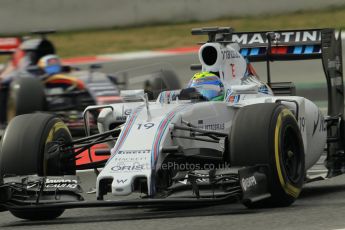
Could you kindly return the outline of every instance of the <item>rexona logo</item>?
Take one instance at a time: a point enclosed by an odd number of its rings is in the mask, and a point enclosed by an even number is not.
[[[45,182],[45,187],[48,188],[61,188],[76,189],[78,186],[78,181],[73,179],[51,179],[47,178]]]
[[[246,178],[242,178],[241,183],[244,190],[245,191],[250,188],[258,184],[257,183],[257,182],[254,176],[253,176]]]

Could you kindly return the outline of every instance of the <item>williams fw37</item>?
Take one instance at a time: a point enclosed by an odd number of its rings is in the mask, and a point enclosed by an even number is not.
[[[207,205],[238,201],[250,208],[289,206],[297,199],[307,179],[306,173],[326,150],[327,156],[325,164],[328,170],[327,178],[339,175],[344,171],[344,91],[342,69],[341,39],[336,38],[334,29],[320,29],[238,33],[229,28],[201,28],[192,30],[193,35],[208,35],[208,41],[201,46],[199,52],[200,66],[192,66],[212,76],[215,82],[220,79],[223,89],[223,99],[215,101],[207,99],[197,87],[190,87],[179,90],[161,92],[156,101],[150,102],[143,90],[121,91],[123,103],[89,106],[84,112],[86,137],[73,140],[67,127],[59,118],[44,113],[28,114],[17,116],[9,124],[2,139],[0,161],[1,169],[0,192],[0,205],[3,211],[9,211],[15,216],[25,219],[52,219],[61,215],[65,209],[85,207],[128,206],[174,206],[185,207]],[[322,59],[328,90],[328,114],[324,115],[312,101],[296,95],[294,84],[290,82],[274,82],[271,78],[269,68],[272,61],[304,60],[302,59]],[[95,201],[85,201],[82,196],[80,182],[75,172],[86,169],[98,170]],[[106,143],[110,148],[98,151],[97,155],[109,155],[108,159],[76,166],[75,160],[80,153],[99,143]],[[268,74],[266,83],[259,80],[250,62],[266,61]],[[96,110],[100,112],[97,118],[98,134],[91,135],[88,115]],[[124,196],[139,194],[138,199],[129,199]]]

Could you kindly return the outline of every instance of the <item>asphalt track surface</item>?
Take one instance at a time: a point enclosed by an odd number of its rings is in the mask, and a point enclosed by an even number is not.
[[[52,221],[35,221],[31,222],[18,219],[14,217],[8,212],[0,212],[0,229],[42,229],[46,230],[65,229],[71,230],[104,229],[138,229],[142,230],[153,229],[242,229],[345,229],[345,175],[331,179],[312,183],[306,185],[299,199],[291,206],[287,208],[248,210],[239,203],[229,204],[193,209],[181,209],[177,210],[161,209],[149,209],[140,207],[130,208],[99,208],[67,210],[60,218]],[[319,87],[315,88],[315,83],[325,82],[320,59],[316,61],[305,61],[297,63],[272,63],[272,80],[277,81],[292,81],[296,83],[298,92],[318,101],[325,100],[325,90]],[[183,55],[150,59],[134,60],[104,64],[104,70],[108,72],[115,72],[120,71],[138,66],[149,65],[153,63],[163,63],[176,71],[182,83],[186,84],[193,74],[189,69],[189,64],[198,62],[196,54]],[[82,185],[85,191],[93,187],[95,182],[95,177],[91,172],[81,174]],[[265,64],[255,65],[258,72],[263,80],[265,75]],[[86,199],[94,199],[94,194],[87,194]]]

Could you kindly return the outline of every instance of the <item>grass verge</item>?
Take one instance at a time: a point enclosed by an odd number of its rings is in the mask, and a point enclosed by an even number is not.
[[[59,55],[63,57],[84,56],[111,53],[145,50],[150,50],[179,47],[194,45],[198,42],[204,40],[204,38],[190,35],[191,28],[209,26],[230,26],[234,28],[238,31],[265,30],[290,29],[293,28],[310,28],[333,27],[339,29],[345,28],[345,6],[341,8],[334,8],[323,10],[298,12],[290,14],[272,15],[238,18],[226,18],[204,22],[192,22],[180,24],[170,24],[150,26],[123,28],[67,32],[61,32],[50,36],[51,40],[55,43]]]

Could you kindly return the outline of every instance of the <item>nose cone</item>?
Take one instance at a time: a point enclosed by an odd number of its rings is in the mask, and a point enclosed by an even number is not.
[[[114,178],[114,179],[111,186],[112,188],[112,195],[123,196],[128,195],[132,193],[132,180],[131,178],[123,177],[116,177],[118,178]]]
[[[147,191],[149,195],[152,193],[151,189],[151,176],[152,172],[150,164],[144,162],[118,162],[118,158],[115,162],[110,162],[100,173],[97,178],[97,196],[101,197],[105,194],[110,193],[114,196],[125,196],[129,195],[134,192],[138,192]],[[121,156],[116,156],[119,158]],[[146,187],[141,187],[144,185]],[[142,159],[146,159],[145,157]]]

